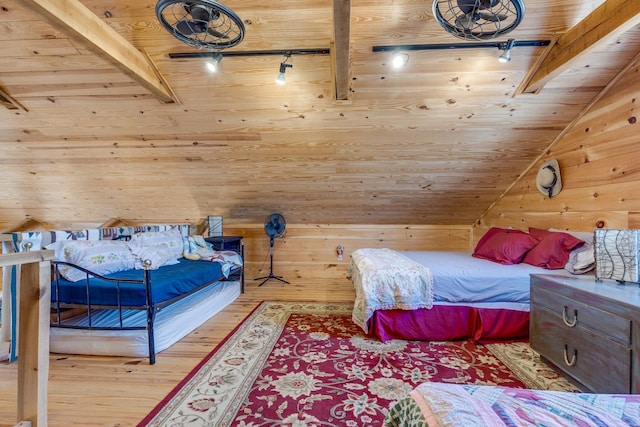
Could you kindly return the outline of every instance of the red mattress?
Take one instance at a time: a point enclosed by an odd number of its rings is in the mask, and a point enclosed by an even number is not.
[[[435,305],[430,309],[406,310],[395,309],[391,310],[377,310],[368,323],[369,335],[376,337],[383,341],[394,339],[436,341],[443,341],[467,339],[480,343],[515,340],[529,337],[529,312],[525,311],[495,308],[481,308],[469,306],[451,305]]]

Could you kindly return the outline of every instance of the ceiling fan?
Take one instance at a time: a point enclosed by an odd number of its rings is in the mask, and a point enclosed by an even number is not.
[[[216,51],[234,46],[241,42],[244,37],[245,30],[244,23],[233,11],[224,5],[213,0],[194,0],[188,1],[166,0],[159,0],[155,7],[156,16],[163,27],[179,40],[196,48]]]
[[[275,279],[288,284],[290,283],[282,278],[282,276],[277,276],[273,274],[273,251],[275,238],[281,237],[284,233],[286,228],[286,221],[283,215],[276,213],[272,213],[265,219],[264,228],[265,232],[270,239],[270,272],[268,276],[261,277],[253,280],[264,280],[259,286],[261,286],[270,279]]]
[[[523,0],[433,0],[433,14],[437,21],[446,31],[455,36],[467,40],[482,40],[491,39],[508,33],[517,27],[522,20],[525,10]]]

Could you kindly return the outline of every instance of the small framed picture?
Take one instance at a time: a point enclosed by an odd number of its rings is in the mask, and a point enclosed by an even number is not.
[[[223,216],[208,216],[207,219],[209,232],[209,236],[214,236],[218,237],[223,235]]]

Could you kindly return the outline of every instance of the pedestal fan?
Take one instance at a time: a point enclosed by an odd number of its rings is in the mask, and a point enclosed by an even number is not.
[[[264,225],[265,232],[270,239],[270,272],[268,276],[261,277],[253,280],[264,280],[259,286],[261,286],[271,279],[275,279],[288,284],[290,283],[282,278],[282,276],[277,276],[273,274],[273,265],[274,243],[274,239],[283,235],[286,227],[286,223],[285,219],[281,214],[273,213],[266,218]]]

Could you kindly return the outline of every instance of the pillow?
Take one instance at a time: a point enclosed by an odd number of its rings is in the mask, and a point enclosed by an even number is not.
[[[68,240],[63,240],[61,241],[56,241],[49,244],[44,247],[46,249],[50,250],[54,250],[54,258],[52,259],[59,261],[64,261],[63,257],[64,257],[63,251],[66,243],[71,242]]]
[[[141,246],[134,250],[135,260],[135,269],[145,269],[144,262],[145,260],[149,260],[152,264],[147,268],[150,270],[154,270],[166,265],[171,265],[179,263],[179,262],[174,252],[170,246],[165,243],[160,243],[160,244]]]
[[[103,275],[133,269],[135,259],[126,242],[107,240],[67,240],[56,242],[46,246],[47,249],[54,249],[55,253],[54,259],[71,263],[87,269],[97,274]],[[87,278],[86,273],[69,266],[60,266],[59,270],[63,277],[68,280],[74,282]]]
[[[138,253],[145,246],[153,246],[165,244],[169,247],[175,259],[176,258],[182,258],[184,247],[182,235],[178,229],[171,229],[171,230],[152,232],[140,232],[133,235],[128,243],[134,253]]]
[[[550,231],[562,231],[568,234],[570,234],[584,241],[584,245],[573,250],[571,252],[568,260],[564,267],[565,270],[573,274],[584,274],[591,271],[595,268],[595,257],[593,244],[594,236],[593,232],[583,232],[567,231],[554,229],[550,229]]]
[[[570,253],[573,249],[578,248],[583,246],[585,242],[567,233],[561,232],[551,232],[546,230],[529,227],[529,234],[539,239],[539,243],[526,254],[523,260],[524,263],[548,269],[560,269],[564,268],[569,258]]]
[[[526,253],[538,243],[538,239],[521,230],[507,229],[492,227],[479,241],[471,256],[484,259],[506,265],[517,264],[521,262]]]

